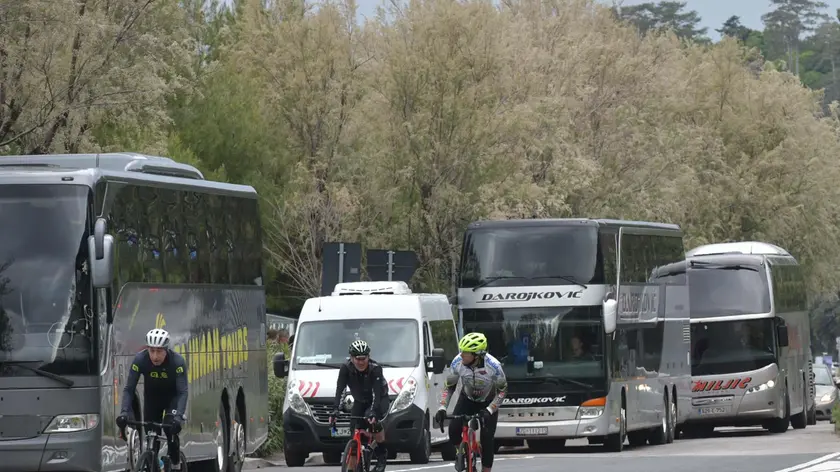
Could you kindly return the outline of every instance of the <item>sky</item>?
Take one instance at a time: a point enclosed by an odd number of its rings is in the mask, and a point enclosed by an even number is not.
[[[769,10],[770,0],[687,0],[687,10],[696,10],[702,19],[701,27],[708,27],[707,35],[715,41],[721,36],[714,30],[722,25],[730,16],[735,15],[739,16],[743,25],[753,29],[763,29],[761,16]],[[373,16],[377,5],[381,4],[381,0],[357,0],[360,16]],[[824,0],[829,6],[825,11],[834,18],[836,10],[840,7],[840,0]],[[645,0],[623,0],[623,5],[631,5],[645,3]],[[612,4],[612,0],[598,0],[606,4]],[[647,0],[656,2],[658,0]]]

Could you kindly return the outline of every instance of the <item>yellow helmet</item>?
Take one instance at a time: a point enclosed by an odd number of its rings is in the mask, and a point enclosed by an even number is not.
[[[460,340],[458,345],[461,352],[465,352],[482,355],[486,353],[488,344],[485,336],[481,333],[468,333]]]

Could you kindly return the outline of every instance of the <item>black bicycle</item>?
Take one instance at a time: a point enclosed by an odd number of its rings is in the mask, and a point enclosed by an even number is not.
[[[160,456],[161,447],[166,441],[165,431],[169,430],[173,426],[170,424],[152,422],[140,422],[128,420],[125,425],[136,427],[134,428],[142,427],[145,433],[143,451],[133,469],[133,472],[171,472],[170,458],[166,455]],[[180,451],[180,456],[181,472],[187,472],[187,462],[184,453]],[[125,436],[124,430],[122,431],[123,438]],[[161,433],[156,432],[159,427]]]

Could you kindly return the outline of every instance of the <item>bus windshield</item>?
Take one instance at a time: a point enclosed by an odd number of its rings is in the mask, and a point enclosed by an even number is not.
[[[776,362],[773,318],[765,319],[693,323],[691,327],[691,349],[692,375],[715,375],[735,373],[756,370]]]
[[[605,371],[602,327],[599,307],[586,306],[580,307],[527,308],[463,310],[465,332],[478,331],[487,335],[490,354],[502,362],[512,392],[518,392],[517,382],[561,384],[565,388],[587,385],[593,388],[602,388],[605,384]],[[528,357],[533,357],[534,365],[532,372],[528,372]],[[526,388],[531,393],[534,388]]]
[[[688,270],[692,318],[702,318],[726,315],[761,314],[770,312],[770,295],[766,272],[764,267],[756,265],[745,266],[719,265],[715,264],[707,266],[695,265]]]
[[[567,285],[601,283],[603,278],[598,263],[598,245],[597,228],[588,226],[526,226],[472,230],[467,233],[462,257],[461,288],[471,288],[495,278],[505,279],[503,284],[508,286],[543,285]]]
[[[371,319],[359,320],[349,319],[345,320],[314,321],[301,324],[294,342],[294,369],[303,370],[337,367],[347,360],[349,345],[358,338],[365,341],[371,346],[371,359],[388,367],[416,367],[420,364],[419,334],[417,321],[409,319]]]
[[[0,186],[0,226],[4,229],[0,238],[0,367],[0,375],[35,375],[30,369],[20,368],[19,364],[61,375],[96,374],[95,353],[96,325],[84,316],[82,306],[91,306],[87,283],[87,211],[89,200],[89,187],[74,185],[16,184]]]

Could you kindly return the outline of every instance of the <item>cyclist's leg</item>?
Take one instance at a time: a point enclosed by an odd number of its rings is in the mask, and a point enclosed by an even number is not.
[[[178,432],[174,433],[168,430],[166,431],[167,441],[167,445],[168,455],[170,459],[171,467],[174,470],[178,470],[181,468],[180,459],[180,441]],[[173,399],[169,404],[166,410],[168,412],[177,408],[177,399]],[[165,413],[164,418],[164,423],[173,423],[176,419]]]
[[[461,439],[463,424],[463,420],[456,416],[465,414],[468,402],[462,397],[458,399],[458,400],[453,410],[452,415],[457,417],[450,420],[448,432],[449,432],[450,443],[457,447],[461,444]]]
[[[366,429],[365,421],[358,418],[364,416],[367,407],[368,406],[358,401],[354,401],[350,414],[351,415],[350,424],[350,430],[351,436],[354,434],[356,429]],[[353,450],[354,455],[349,458],[345,458],[349,466],[349,470],[355,470],[356,462],[355,450]]]
[[[494,414],[487,418],[485,420],[480,432],[480,440],[482,457],[481,460],[482,468],[484,472],[490,472],[494,461],[495,449],[494,438],[498,420],[498,409]],[[486,406],[481,407],[486,408]]]
[[[374,472],[383,472],[385,469],[387,458],[387,451],[385,443],[384,425],[382,423],[388,409],[388,405],[380,405],[380,412],[376,412],[377,420],[371,430],[373,432],[376,443],[376,447],[374,453],[377,459],[377,465]]]

